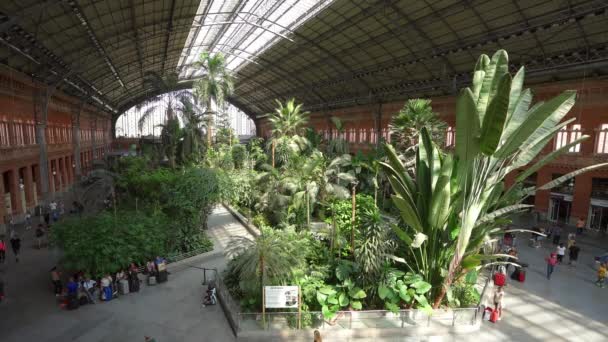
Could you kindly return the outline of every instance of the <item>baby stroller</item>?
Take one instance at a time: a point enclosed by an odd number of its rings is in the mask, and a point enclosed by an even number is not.
[[[214,284],[210,283],[206,292],[206,294],[203,299],[203,307],[204,307],[208,305],[216,305],[217,303],[216,289]]]

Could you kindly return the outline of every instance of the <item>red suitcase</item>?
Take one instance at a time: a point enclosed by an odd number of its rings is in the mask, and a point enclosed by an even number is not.
[[[490,315],[490,322],[495,323],[498,321],[499,317],[499,311],[497,310],[493,310]]]
[[[525,277],[526,275],[524,270],[520,270],[519,274],[518,275],[518,281],[523,283],[524,281],[525,283]]]

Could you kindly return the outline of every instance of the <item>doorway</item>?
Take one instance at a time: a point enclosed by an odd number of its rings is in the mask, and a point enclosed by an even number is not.
[[[599,231],[606,232],[608,228],[608,207],[604,206],[597,205],[591,204],[590,208],[589,219],[589,228]]]
[[[571,206],[571,201],[568,201],[563,197],[552,196],[550,199],[550,203],[549,210],[550,208],[549,216],[549,220],[552,222],[569,223]]]

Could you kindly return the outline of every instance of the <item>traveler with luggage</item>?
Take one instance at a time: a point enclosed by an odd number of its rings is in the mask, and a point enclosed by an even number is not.
[[[558,262],[557,256],[556,253],[551,253],[549,257],[547,259],[546,257],[547,267],[547,279],[550,279],[552,274],[554,271],[555,267]]]
[[[575,240],[574,242],[573,240],[572,245],[569,249],[569,265],[575,266],[577,261],[580,250],[581,249],[577,246]]]
[[[498,287],[493,297],[494,309],[498,314],[498,319],[499,321],[502,317],[502,311],[504,295],[504,287],[500,286],[501,287]]]

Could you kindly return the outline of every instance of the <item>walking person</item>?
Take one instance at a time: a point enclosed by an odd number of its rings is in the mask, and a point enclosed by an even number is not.
[[[567,249],[571,249],[570,248],[573,244],[575,240],[576,235],[574,233],[570,233],[568,234],[567,243]]]
[[[546,257],[547,265],[547,279],[549,279],[550,281],[551,276],[554,271],[555,267],[558,262],[557,256],[556,253],[551,253],[549,257],[547,259]]]
[[[557,225],[553,227],[552,233],[553,239],[553,243],[554,245],[558,245],[560,243],[561,235],[561,227],[558,225]]]
[[[39,224],[36,230],[35,234],[37,241],[38,249],[41,249],[42,245],[42,239],[44,235],[44,231],[43,226],[42,224]]]
[[[32,220],[31,215],[29,211],[30,210],[26,211],[25,222],[25,228],[26,230],[30,230],[32,227]]]
[[[559,263],[561,264],[563,261],[564,256],[566,251],[566,248],[563,243],[560,243],[556,250],[556,251],[558,262]]]
[[[579,235],[583,234],[583,230],[585,226],[585,219],[581,217],[580,216],[576,224],[576,234]]]
[[[16,262],[19,262],[19,254],[21,246],[21,240],[19,236],[15,233],[14,232],[13,236],[10,241],[11,242],[11,246],[16,259]]]
[[[569,265],[575,266],[577,261],[580,250],[581,249],[577,246],[575,240],[574,242],[573,240],[572,245],[569,249]]]
[[[3,239],[0,239],[0,263],[4,263],[6,256],[6,244]]]
[[[56,266],[51,269],[51,278],[54,288],[54,292],[56,297],[60,296],[62,292],[62,284],[61,280],[60,273],[57,269],[57,267]]]
[[[607,268],[608,266],[606,264],[602,263],[603,264],[600,264],[597,274],[597,278],[596,285],[602,288],[604,287],[605,280],[607,273]]]
[[[503,286],[499,286],[493,296],[494,310],[498,312],[498,319],[500,320],[502,317],[502,313],[504,294],[504,290]]]

